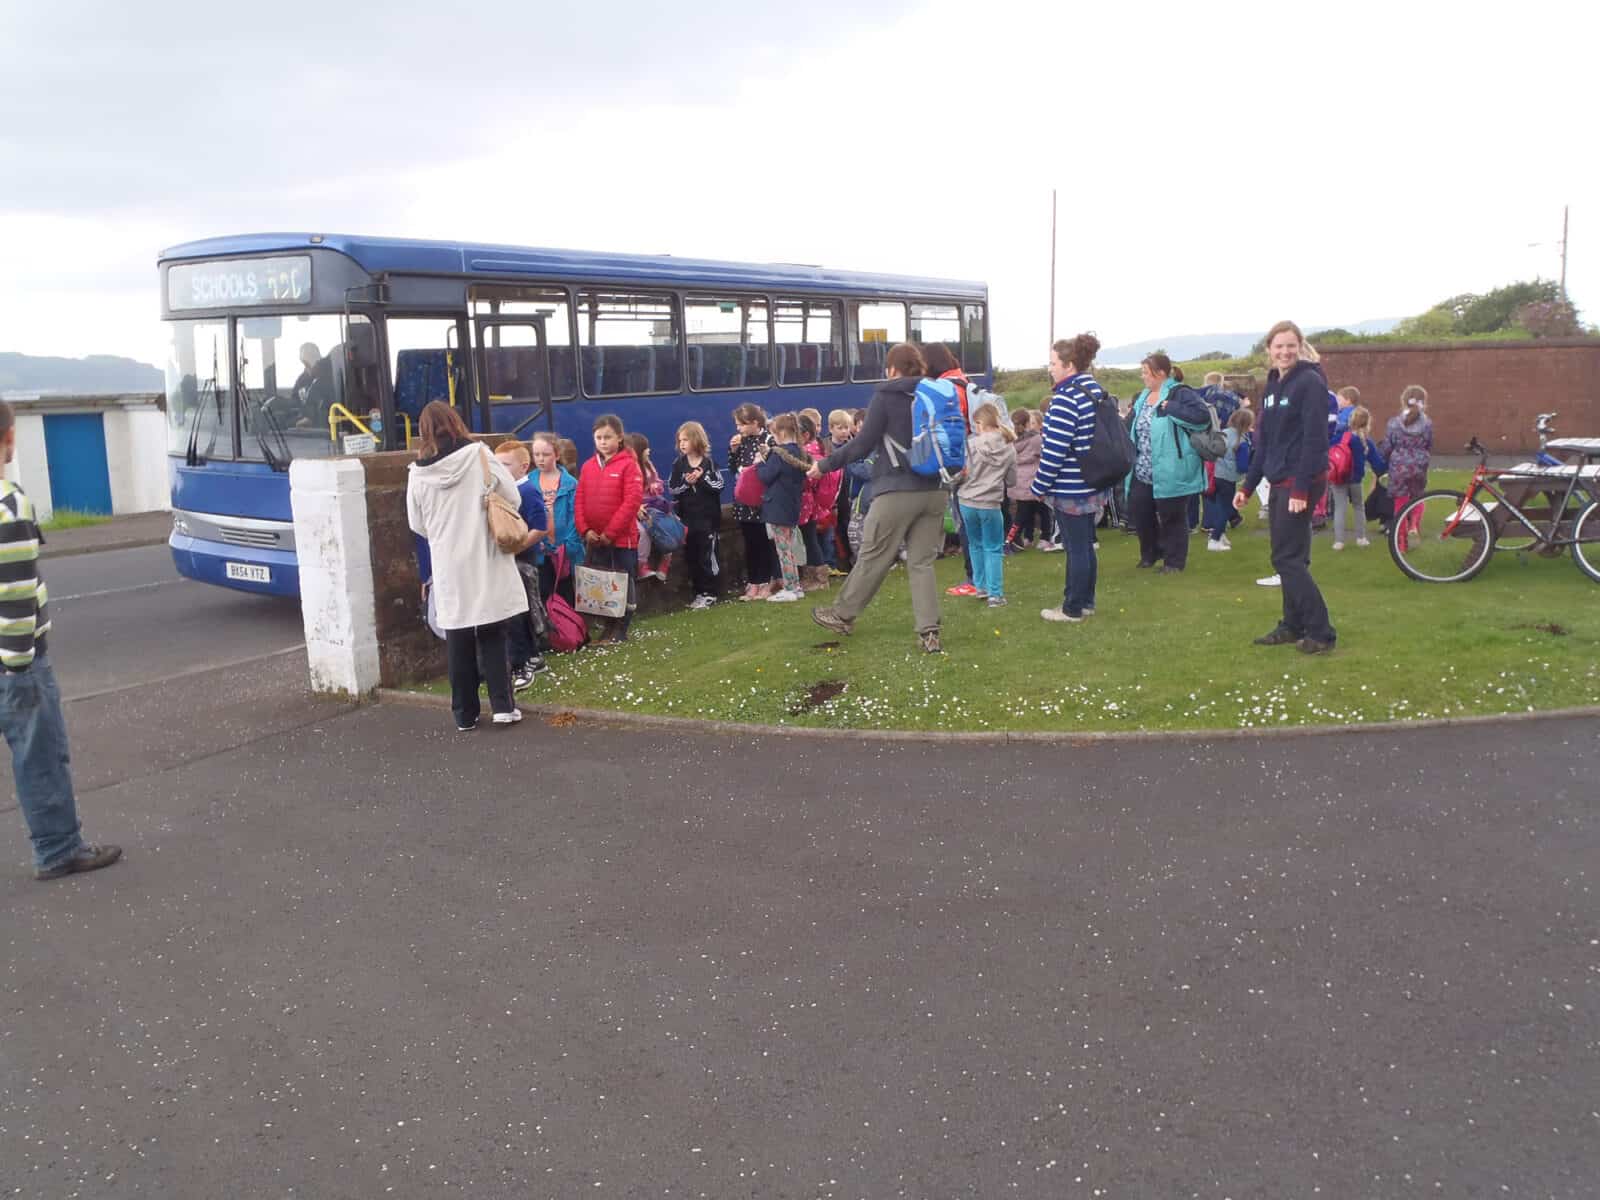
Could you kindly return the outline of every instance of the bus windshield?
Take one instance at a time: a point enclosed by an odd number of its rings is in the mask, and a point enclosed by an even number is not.
[[[346,413],[348,361],[341,318],[337,313],[234,317],[231,343],[228,318],[170,321],[167,366],[168,451],[174,454],[194,453],[197,458],[264,462],[281,470],[295,457],[328,457],[343,451],[342,436],[358,432]],[[353,390],[363,397],[357,416],[366,423],[377,399],[358,386]],[[370,325],[358,318],[362,333],[370,335]]]
[[[173,454],[186,454],[192,445],[199,458],[233,458],[231,360],[226,319],[212,319],[168,322],[169,344],[166,367],[168,451]]]
[[[330,431],[330,418],[345,399],[345,358],[340,317],[335,313],[237,318],[238,400],[241,432],[239,458],[285,466],[291,458],[327,457],[338,453],[339,445]]]

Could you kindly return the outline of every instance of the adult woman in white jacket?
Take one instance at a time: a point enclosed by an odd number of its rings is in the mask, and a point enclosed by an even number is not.
[[[434,401],[425,406],[419,422],[421,457],[408,468],[407,508],[409,528],[427,541],[432,576],[423,585],[432,590],[437,624],[445,631],[453,710],[459,731],[475,729],[480,715],[480,661],[496,726],[514,723],[522,718],[512,699],[505,621],[526,612],[527,598],[513,558],[499,549],[491,536],[484,503],[491,488],[515,507],[521,502],[510,474],[482,444],[473,441],[459,414],[444,402]]]

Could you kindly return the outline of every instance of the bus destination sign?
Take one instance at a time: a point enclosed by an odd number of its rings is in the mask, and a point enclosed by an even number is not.
[[[192,264],[173,264],[168,271],[168,304],[171,311],[232,307],[307,304],[311,301],[311,259],[309,254],[257,259],[241,259]]]

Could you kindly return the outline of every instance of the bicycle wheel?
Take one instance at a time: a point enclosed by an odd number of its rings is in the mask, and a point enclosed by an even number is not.
[[[1600,502],[1592,502],[1579,513],[1574,524],[1574,543],[1572,547],[1573,558],[1578,567],[1594,581],[1600,582]]]
[[[1394,518],[1389,531],[1389,548],[1396,565],[1414,581],[1443,583],[1467,581],[1483,569],[1494,548],[1494,533],[1488,515],[1476,500],[1467,500],[1461,492],[1429,491],[1409,502]]]

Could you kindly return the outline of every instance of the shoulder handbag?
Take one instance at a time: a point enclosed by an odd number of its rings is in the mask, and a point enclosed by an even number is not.
[[[485,484],[484,501],[489,531],[494,542],[501,551],[510,554],[518,553],[525,548],[529,530],[518,509],[496,491],[487,449],[479,445]]]
[[[765,489],[753,465],[741,468],[736,478],[734,493],[735,502],[750,508],[759,508],[763,501]]]

